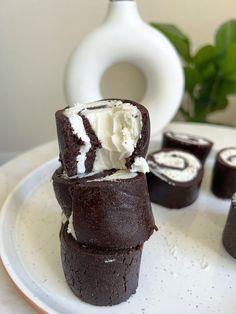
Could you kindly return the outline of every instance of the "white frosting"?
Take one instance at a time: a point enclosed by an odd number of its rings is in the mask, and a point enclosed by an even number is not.
[[[149,168],[148,164],[144,158],[142,157],[136,157],[133,164],[132,163],[131,170],[129,171],[133,172],[137,172],[146,173],[150,171]]]
[[[209,145],[209,141],[204,138],[188,134],[180,133],[170,132],[165,133],[170,137],[174,139],[180,140],[180,141],[188,143],[195,143],[199,145]],[[193,139],[194,139],[194,141],[190,140]]]
[[[111,101],[103,101],[91,104],[88,106],[108,106],[105,108],[90,110],[86,109],[82,111],[82,114],[86,116],[102,145],[102,148],[97,151],[97,153],[94,164],[93,171],[100,171],[113,168],[120,169],[125,169],[125,158],[131,156],[141,135],[142,123],[142,117],[138,108],[128,103],[124,103],[118,100]]]
[[[221,159],[226,163],[231,166],[236,167],[236,148],[226,148],[228,149],[224,149],[220,154]],[[229,161],[229,159],[232,155],[232,157]]]
[[[70,217],[69,218],[69,220],[66,216],[62,211],[61,217],[61,221],[63,225],[64,224],[68,222],[69,222],[67,230],[67,233],[72,235],[75,240],[77,240],[77,238],[74,230],[73,221],[72,222],[73,218],[73,214],[72,213]]]
[[[91,147],[90,140],[85,130],[82,118],[78,115],[79,110],[78,110],[77,106],[73,106],[73,107],[66,109],[64,113],[68,118],[74,133],[79,138],[81,138],[84,143],[80,148],[80,154],[76,157],[77,163],[77,173],[83,173],[86,171],[85,167],[86,155],[88,151],[89,151]]]
[[[187,182],[193,180],[197,175],[201,166],[200,161],[193,155],[186,152],[175,150],[170,151],[166,152],[163,151],[152,155],[154,159],[154,162],[150,161],[149,165],[155,174],[162,178],[164,180],[169,179],[173,181],[180,182]],[[185,164],[184,160],[180,157],[183,157],[186,160],[188,164],[186,168],[184,168]],[[164,166],[174,167],[180,169],[171,169]],[[171,156],[175,153],[178,157]],[[159,164],[163,165],[161,166],[156,165],[155,162]]]
[[[119,170],[114,173],[110,175],[100,178],[88,181],[88,182],[101,181],[111,181],[122,180],[129,179],[133,178],[137,176],[137,173],[134,173],[127,170]]]
[[[74,179],[78,179],[79,177],[79,179],[86,178],[97,174],[100,172],[93,172],[78,174],[74,176],[69,177],[65,171],[64,170],[61,176],[63,178],[67,180],[70,179],[70,180]]]
[[[85,173],[85,162],[87,153],[91,147],[90,141],[84,127],[82,118],[78,114],[79,112],[88,119],[89,122],[98,139],[101,143],[102,147],[96,151],[96,156],[93,167],[93,172],[99,172],[108,169],[126,169],[125,163],[127,158],[132,155],[138,141],[141,137],[141,131],[143,126],[141,113],[136,106],[129,103],[124,103],[119,100],[111,100],[107,101],[101,101],[88,104],[77,104],[70,108],[65,110],[65,114],[69,119],[72,128],[75,134],[83,140],[85,144],[81,146],[80,153],[77,157],[78,166],[77,169],[78,174]],[[148,166],[144,158],[143,160],[136,159],[133,171],[147,172]]]
[[[111,263],[116,261],[116,259],[109,259],[105,260],[105,263]]]
[[[232,203],[235,204],[236,204],[236,194],[235,192],[232,198]]]
[[[69,222],[67,232],[72,235],[75,240],[77,240],[77,239],[74,228],[73,223],[73,214],[71,214],[71,216],[69,218]]]

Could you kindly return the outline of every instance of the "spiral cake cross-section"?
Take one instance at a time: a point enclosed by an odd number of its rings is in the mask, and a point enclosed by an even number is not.
[[[180,208],[185,207],[193,203],[197,199],[203,175],[203,170],[201,162],[192,154],[180,150],[172,149],[163,149],[153,153],[148,156],[148,162],[150,169],[150,173],[147,173],[148,185],[151,201],[168,208]]]

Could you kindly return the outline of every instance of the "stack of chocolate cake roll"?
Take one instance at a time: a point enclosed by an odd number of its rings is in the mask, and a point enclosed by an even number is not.
[[[56,112],[56,118],[60,155],[61,167],[54,172],[53,179],[53,184],[56,197],[62,209],[62,225],[60,233],[62,265],[67,282],[74,294],[86,302],[97,305],[112,305],[120,303],[126,300],[135,292],[138,285],[139,272],[142,252],[144,242],[148,240],[156,228],[151,208],[145,174],[149,169],[145,157],[149,145],[150,125],[148,112],[143,106],[132,101],[115,99],[108,99],[84,105],[78,104]]]

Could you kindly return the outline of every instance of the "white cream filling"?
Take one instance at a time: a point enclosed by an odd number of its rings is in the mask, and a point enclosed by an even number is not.
[[[232,202],[235,206],[236,202],[236,194],[235,192],[232,198]]]
[[[183,142],[190,143],[195,143],[199,145],[209,145],[209,141],[201,137],[196,136],[188,134],[180,133],[171,132],[167,132],[168,137],[179,140]],[[190,140],[193,139],[194,139],[194,141]]]
[[[131,170],[129,171],[133,172],[137,172],[146,173],[150,171],[149,168],[147,161],[142,157],[136,157],[133,164],[132,163]]]
[[[142,117],[140,112],[136,107],[131,104],[116,100],[111,101],[103,101],[91,104],[89,106],[108,106],[105,108],[90,110],[86,109],[82,111],[82,114],[86,116],[103,147],[97,151],[97,153],[94,164],[93,171],[100,171],[113,168],[120,169],[125,169],[125,158],[131,156],[141,135],[142,125]]]
[[[95,172],[85,173],[74,175],[76,176],[69,177],[65,171],[64,170],[61,176],[62,178],[67,180],[78,179],[86,178],[92,176],[93,176],[99,173],[100,172]]]
[[[137,176],[137,173],[133,173],[127,170],[119,170],[114,173],[110,175],[100,178],[92,180],[87,181],[89,182],[93,182],[96,181],[100,182],[101,181],[109,181],[124,180],[133,178]]]
[[[105,260],[105,263],[111,263],[116,261],[116,259],[109,259]]]
[[[231,166],[236,167],[236,154],[236,148],[229,148],[224,150],[220,153],[220,155],[221,159],[226,163]],[[231,158],[231,160],[227,159],[231,157],[231,156],[235,156],[235,157]]]
[[[167,178],[173,181],[180,182],[187,182],[193,180],[197,175],[201,166],[200,161],[193,155],[186,152],[176,150],[166,152],[160,152],[153,155],[154,161],[162,165],[161,167],[157,165],[151,161],[149,162],[149,166],[153,169],[154,173],[160,177],[164,180]],[[171,155],[175,154],[187,160],[188,166],[184,169],[184,162],[182,158],[171,156]],[[171,169],[164,166],[175,167],[180,169]]]
[[[72,218],[73,220],[72,213],[71,216],[70,215],[69,220],[66,216],[62,211],[61,217],[61,221],[63,225],[64,224],[68,222],[69,222],[67,230],[67,233],[72,235],[75,240],[77,240],[76,234],[75,233]]]
[[[69,235],[70,233],[74,239],[77,240],[77,239],[74,228],[73,223],[73,214],[70,215],[72,216],[70,216],[68,221],[69,221],[68,227],[67,231]]]
[[[78,109],[76,106],[72,106],[74,107],[69,108],[64,111],[65,116],[67,116],[71,125],[74,134],[79,138],[81,138],[84,143],[80,148],[80,154],[76,157],[77,163],[77,173],[83,173],[86,171],[85,167],[86,155],[90,149],[91,147],[90,140],[85,130],[82,118],[78,115]]]
[[[87,153],[91,147],[90,141],[84,127],[82,118],[77,114],[80,113],[87,118],[98,139],[101,143],[102,147],[96,151],[96,156],[93,168],[93,172],[101,172],[101,171],[114,168],[119,169],[126,169],[126,158],[130,157],[134,151],[138,141],[141,137],[142,126],[143,126],[141,113],[136,106],[129,103],[124,103],[119,100],[111,100],[107,101],[101,101],[88,104],[76,104],[72,107],[65,110],[65,114],[69,119],[72,128],[75,134],[83,140],[85,144],[81,146],[80,153],[77,157],[78,166],[77,169],[78,174],[85,173],[85,162]],[[141,163],[140,160],[136,160],[137,165],[133,167],[138,167],[140,172],[147,172],[148,166],[144,158]],[[107,106],[104,108],[99,108],[103,106]],[[90,109],[90,108],[98,107],[95,109]]]

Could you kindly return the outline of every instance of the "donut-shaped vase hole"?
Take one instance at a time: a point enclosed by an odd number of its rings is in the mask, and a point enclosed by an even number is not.
[[[110,66],[103,74],[100,83],[100,88],[102,96],[104,99],[117,97],[118,98],[131,99],[139,103],[143,99],[147,89],[147,83],[145,75],[141,69],[135,65],[127,62],[120,62]]]

